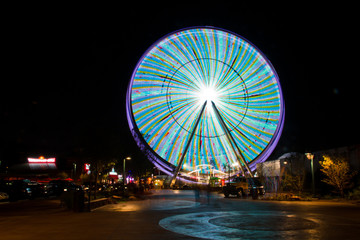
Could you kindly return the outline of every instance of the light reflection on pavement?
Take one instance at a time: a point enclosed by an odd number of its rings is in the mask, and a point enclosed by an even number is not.
[[[104,209],[102,209],[106,211],[125,212],[135,211],[154,210],[171,210],[183,208],[190,208],[195,207],[200,205],[200,203],[192,201],[184,200],[155,200],[151,199],[151,200],[142,201],[140,205],[138,201],[130,202],[126,202],[115,204],[108,206]]]
[[[164,233],[174,239],[250,239],[337,239],[341,236],[345,239],[358,239],[358,234],[360,230],[360,220],[358,219],[359,207],[349,203],[341,203],[325,201],[295,202],[286,202],[260,201],[249,199],[225,198],[220,194],[213,193],[209,195],[205,191],[201,192],[201,199],[196,199],[194,190],[161,190],[153,192],[152,198],[144,201],[131,201],[107,206],[96,211],[105,212],[117,212],[121,214],[128,212],[132,214],[149,220],[168,233]],[[156,227],[148,227],[150,232]]]
[[[151,198],[143,201],[132,201],[120,202],[116,204],[111,205],[107,205],[106,207],[97,209],[102,211],[121,212],[146,211],[163,211],[179,209],[188,208],[198,207],[200,204],[200,202],[196,202],[194,198],[194,192],[190,190],[191,191],[169,190],[152,190]]]
[[[319,239],[319,233],[317,228],[320,222],[318,219],[308,217],[302,218],[283,212],[254,212],[242,211],[222,212],[207,212],[183,214],[169,217],[162,219],[159,223],[160,226],[170,231],[194,237],[209,239],[218,239],[216,240],[228,239],[290,239],[295,236],[299,239]]]

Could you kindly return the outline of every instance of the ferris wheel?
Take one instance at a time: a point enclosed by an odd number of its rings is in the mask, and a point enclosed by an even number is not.
[[[171,33],[154,43],[142,56],[132,74],[127,93],[127,116],[130,129],[138,145],[154,165],[169,175],[173,176],[173,180],[178,177],[185,181],[196,181],[190,173],[197,171],[198,176],[207,176],[211,172],[228,172],[230,168],[232,175],[247,173],[251,175],[257,164],[266,160],[274,149],[280,137],[284,121],[284,101],[277,73],[267,58],[252,44],[241,36],[226,30],[212,27],[193,27]],[[201,165],[207,165],[211,168],[196,168]]]

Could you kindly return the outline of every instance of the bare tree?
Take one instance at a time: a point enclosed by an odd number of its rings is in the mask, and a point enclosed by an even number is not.
[[[299,196],[303,192],[305,179],[305,169],[296,169],[296,171],[290,172],[291,171],[286,171],[284,175],[283,184],[284,188],[285,188],[291,191],[292,192],[296,192]]]
[[[303,156],[302,156],[298,154],[292,156],[285,159],[283,163],[286,163],[287,168],[284,168],[284,177],[282,181],[282,185],[283,187],[291,192],[295,192],[300,195],[303,192],[306,173],[304,166],[304,160]]]

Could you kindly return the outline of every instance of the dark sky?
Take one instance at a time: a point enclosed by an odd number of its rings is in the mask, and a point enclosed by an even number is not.
[[[0,160],[19,162],[24,156],[42,154],[70,157],[82,149],[91,149],[108,157],[141,156],[127,126],[125,108],[125,94],[132,72],[141,56],[151,44],[168,33],[186,27],[208,25],[227,29],[243,36],[257,46],[273,64],[279,76],[285,99],[286,110],[284,131],[274,155],[289,151],[319,150],[359,143],[358,97],[358,39],[357,6],[333,4],[329,5],[263,5],[258,2],[253,4],[240,2],[238,6],[222,4],[160,7],[155,4],[127,6],[109,6],[102,8],[95,6],[28,6],[10,8],[2,33],[3,45],[3,73],[1,83],[1,133]]]

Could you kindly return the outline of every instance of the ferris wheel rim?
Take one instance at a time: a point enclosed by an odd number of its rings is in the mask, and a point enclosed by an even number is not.
[[[163,36],[153,43],[142,55],[138,61],[132,73],[130,81],[128,85],[126,96],[126,110],[128,122],[132,135],[136,134],[138,139],[137,144],[141,144],[142,148],[146,148],[146,151],[152,155],[153,160],[150,159],[156,166],[168,174],[172,174],[172,171],[176,166],[167,161],[156,152],[143,137],[137,125],[133,115],[133,107],[131,103],[131,91],[135,76],[139,67],[150,51],[165,39],[177,33],[194,29],[211,29],[231,34],[244,41],[252,47],[262,56],[273,73],[279,90],[280,108],[279,121],[273,134],[271,139],[267,145],[249,164],[252,171],[256,168],[256,163],[265,161],[271,154],[279,141],[283,130],[285,117],[285,104],[281,86],[277,72],[268,58],[259,48],[246,38],[234,32],[221,28],[210,26],[193,26],[191,27],[183,28],[171,32]],[[213,60],[220,61],[215,59]]]

